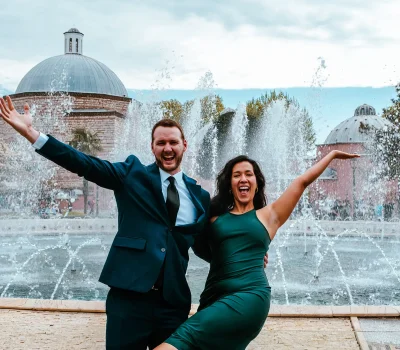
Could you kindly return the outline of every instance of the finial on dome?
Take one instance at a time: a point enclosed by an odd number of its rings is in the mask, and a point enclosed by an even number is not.
[[[64,35],[65,39],[64,48],[64,53],[67,54],[77,54],[82,55],[83,49],[82,51],[83,39],[84,34],[80,32],[77,28],[72,28],[65,32]]]
[[[354,116],[363,116],[376,115],[376,111],[375,108],[367,104],[360,105],[362,106],[357,107],[354,113]]]

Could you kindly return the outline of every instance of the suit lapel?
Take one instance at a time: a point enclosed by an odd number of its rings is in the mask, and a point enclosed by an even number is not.
[[[166,205],[162,192],[161,183],[161,179],[159,169],[155,162],[152,164],[146,167],[147,170],[153,187],[153,191],[156,199],[157,207],[159,210],[159,212],[164,220],[168,226],[170,226],[170,222]]]
[[[201,202],[201,186],[197,184],[195,180],[183,174],[183,179],[185,183],[192,198],[194,204],[196,208],[199,212],[199,220],[201,219],[205,212],[205,211]]]

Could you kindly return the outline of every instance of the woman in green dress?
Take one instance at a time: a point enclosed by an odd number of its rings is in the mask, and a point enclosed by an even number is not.
[[[207,239],[212,251],[212,259],[206,285],[201,297],[198,312],[179,327],[172,336],[159,346],[155,350],[218,350],[222,349],[243,350],[260,333],[269,312],[271,291],[264,271],[263,258],[277,231],[289,217],[307,186],[319,177],[333,159],[350,159],[360,156],[337,151],[332,151],[302,175],[295,179],[276,201],[267,206],[265,192],[265,179],[257,163],[246,156],[238,156],[227,163],[217,178],[217,192],[211,203],[210,216],[210,228]]]

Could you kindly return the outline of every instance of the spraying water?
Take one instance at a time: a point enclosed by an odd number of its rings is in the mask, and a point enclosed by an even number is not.
[[[198,87],[198,96],[181,119],[189,146],[182,165],[186,173],[202,182],[212,194],[215,190],[213,186],[215,177],[227,160],[240,154],[246,154],[258,161],[267,180],[267,195],[270,202],[278,198],[294,178],[305,171],[312,162],[313,150],[306,132],[307,117],[300,106],[282,99],[271,102],[258,120],[250,120],[246,113],[246,106],[240,104],[226,123],[226,134],[221,137],[221,129],[217,125],[218,114],[215,108],[215,83],[211,73],[207,72],[200,80]],[[282,229],[271,247],[271,254],[276,257],[273,281],[282,281],[283,292],[280,301],[287,304],[300,300],[297,283],[301,283],[309,300],[319,302],[318,291],[334,275],[340,275],[340,283],[345,285],[347,300],[351,304],[357,302],[354,284],[349,283],[353,274],[351,268],[356,269],[356,274],[361,274],[364,267],[355,268],[337,247],[344,237],[365,238],[367,243],[383,257],[389,269],[385,276],[398,288],[400,264],[383,238],[385,226],[383,224],[381,242],[359,229],[344,229],[333,234],[324,228],[325,223],[315,217],[307,192],[291,217],[290,226]],[[1,296],[19,295],[16,289],[28,290],[27,296],[57,298],[63,288],[62,297],[75,298],[83,291],[75,286],[79,283],[87,288],[87,294],[98,298],[102,290],[95,280],[91,258],[100,252],[99,259],[103,263],[110,243],[104,244],[112,235],[102,237],[93,229],[87,229],[87,235],[82,234],[72,248],[74,238],[67,235],[71,230],[69,226],[57,231],[58,242],[49,244],[41,242],[33,243],[34,236],[28,224],[23,232],[28,238],[22,241],[18,240],[0,245],[4,251],[0,257],[6,256],[2,263],[11,277],[0,286]],[[11,153],[6,163],[13,175],[5,183],[10,191],[10,200],[17,210],[19,217],[35,215],[33,209],[44,190],[56,191],[57,185],[52,182],[56,172],[56,167],[34,153],[30,145],[19,137],[10,145]],[[112,159],[120,162],[133,153],[145,164],[153,163],[154,157],[150,151],[152,125],[165,116],[165,111],[156,95],[162,88],[162,81],[169,81],[172,77],[163,70],[155,91],[154,98],[144,102],[132,101],[125,117],[121,122],[121,132],[116,139]],[[41,131],[48,132],[53,127],[61,134],[66,131],[61,111],[71,110],[73,101],[67,94],[61,96],[56,92],[59,88],[55,86],[53,95],[49,95],[48,111],[33,109],[37,123],[42,126]],[[368,190],[378,192],[383,199],[386,195],[384,182],[379,179],[379,171],[370,169]],[[55,278],[45,293],[41,284],[36,282],[35,276],[42,269],[38,266],[45,266],[49,279]],[[322,86],[326,63],[322,61],[313,84],[318,88]],[[332,285],[335,302],[339,302],[337,295],[342,295],[339,285]],[[355,250],[361,244],[350,240],[348,244]],[[300,251],[297,262],[293,262],[293,250]],[[297,242],[300,234],[301,239],[298,250],[293,242]],[[390,302],[394,303],[397,294],[393,293]],[[200,266],[192,271],[207,271]],[[193,279],[189,268],[190,279],[194,284],[197,277]],[[0,230],[5,231],[8,226],[4,223]],[[324,302],[330,302],[331,298],[324,297]],[[300,273],[296,272],[299,266],[303,268]],[[65,252],[63,260],[59,252]],[[399,240],[393,239],[393,245]]]

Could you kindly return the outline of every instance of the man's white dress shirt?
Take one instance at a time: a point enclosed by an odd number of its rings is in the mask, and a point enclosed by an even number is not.
[[[177,216],[176,222],[176,226],[180,226],[189,224],[193,224],[197,219],[197,210],[192,201],[191,196],[183,179],[183,173],[181,170],[179,173],[172,175],[175,179],[175,183],[179,194],[180,204],[179,210]],[[160,168],[159,168],[161,180],[162,189],[163,197],[166,202],[167,196],[167,188],[170,183],[168,179],[171,175]],[[40,150],[48,140],[50,138],[46,135],[41,133],[39,137],[33,145],[32,145],[35,149]]]
[[[180,204],[179,210],[177,216],[176,222],[176,226],[180,226],[194,223],[197,218],[197,210],[194,205],[192,201],[191,196],[183,179],[183,173],[181,170],[178,174],[171,175],[160,168],[159,168],[161,180],[162,187],[162,191],[165,202],[167,198],[167,188],[170,183],[168,179],[172,175],[175,179],[175,183],[179,194]]]

